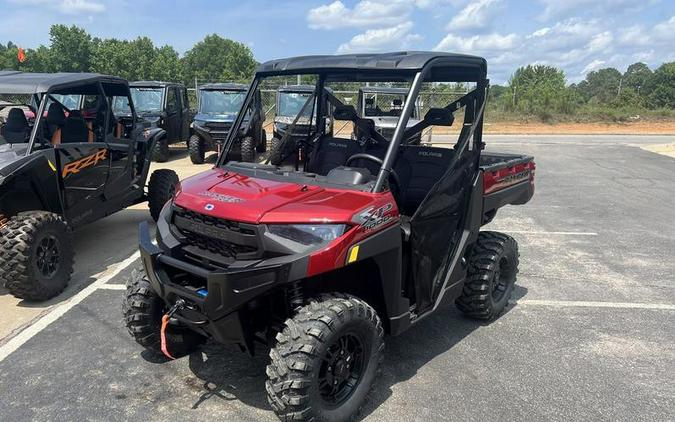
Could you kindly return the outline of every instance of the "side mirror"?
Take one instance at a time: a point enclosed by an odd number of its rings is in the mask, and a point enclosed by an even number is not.
[[[454,122],[454,115],[451,111],[444,108],[430,108],[424,117],[424,121],[430,125],[443,126],[451,126]]]

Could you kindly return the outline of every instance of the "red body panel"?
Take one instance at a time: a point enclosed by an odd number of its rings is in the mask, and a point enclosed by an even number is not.
[[[483,193],[486,194],[492,193],[521,182],[524,180],[529,180],[531,184],[534,184],[534,174],[536,166],[534,162],[530,161],[531,162],[516,165],[495,171],[485,171],[483,177]]]
[[[311,276],[343,266],[346,260],[346,254],[351,246],[398,221],[399,213],[391,192],[373,193],[322,187],[254,178],[215,168],[181,181],[180,189],[175,198],[175,205],[200,213],[224,219],[256,224],[309,223],[343,223],[352,226],[345,234],[324,248],[310,256],[307,275]],[[377,214],[380,209],[385,211]],[[364,223],[372,223],[368,226]]]

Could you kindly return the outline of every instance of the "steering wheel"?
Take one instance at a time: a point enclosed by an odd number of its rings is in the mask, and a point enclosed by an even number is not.
[[[374,162],[381,166],[383,165],[383,160],[373,155],[365,153],[358,153],[348,158],[345,164],[347,167],[353,161],[360,159],[362,159]],[[391,169],[389,173],[392,178],[393,178],[396,186],[397,191],[401,186],[400,179],[398,175],[395,170]]]

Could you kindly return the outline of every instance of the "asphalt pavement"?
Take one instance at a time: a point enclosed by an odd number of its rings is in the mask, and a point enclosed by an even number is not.
[[[675,159],[644,150],[650,144],[675,143],[675,137],[587,136],[490,136],[485,138],[491,151],[533,154],[537,163],[535,196],[528,205],[503,208],[486,229],[503,231],[517,238],[520,248],[520,274],[509,311],[496,321],[485,325],[463,318],[450,303],[399,337],[387,339],[383,374],[362,416],[365,421],[581,420],[675,421]],[[142,206],[114,215],[77,232],[78,256],[73,282],[66,293],[52,302],[41,306],[12,302],[0,291],[0,314],[18,316],[0,320],[0,420],[14,421],[133,420],[276,421],[266,402],[264,389],[266,349],[251,358],[236,349],[209,343],[202,352],[170,363],[146,354],[127,334],[121,318],[122,289],[132,267],[138,265],[134,255],[136,223],[150,217]],[[197,170],[178,152],[168,166],[181,169],[183,175]]]

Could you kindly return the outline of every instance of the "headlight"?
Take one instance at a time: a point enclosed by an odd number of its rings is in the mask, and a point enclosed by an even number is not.
[[[347,225],[343,224],[286,224],[282,225],[268,225],[267,229],[270,234],[284,238],[306,246],[315,245],[334,240],[343,235],[347,229]]]
[[[194,120],[193,123],[194,125],[199,126],[205,126],[206,122],[203,120]]]

